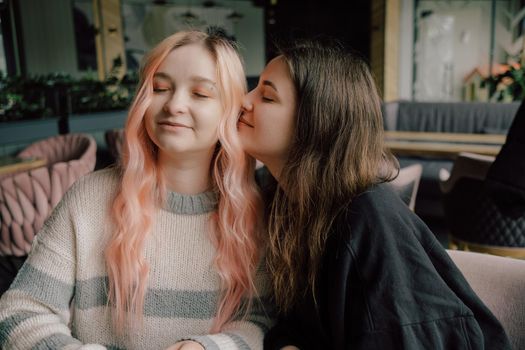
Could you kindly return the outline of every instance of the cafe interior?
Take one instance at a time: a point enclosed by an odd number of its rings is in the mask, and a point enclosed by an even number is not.
[[[248,88],[254,88],[266,63],[276,55],[275,43],[320,35],[335,37],[363,58],[370,66],[382,99],[385,146],[399,159],[400,173],[390,184],[403,200],[430,228],[480,296],[502,322],[517,348],[525,349],[525,155],[525,107],[519,108],[525,96],[525,0],[357,0],[353,1],[271,0],[0,0],[0,260],[0,293],[7,289],[31,248],[32,240],[69,187],[82,176],[117,163],[122,152],[123,128],[137,82],[140,62],[146,52],[169,34],[189,28],[220,27],[239,44],[244,61]],[[496,186],[491,181],[498,178],[505,184]]]

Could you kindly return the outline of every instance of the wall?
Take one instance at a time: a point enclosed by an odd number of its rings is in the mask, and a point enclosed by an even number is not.
[[[78,76],[77,61],[74,32],[74,26],[72,14],[72,0],[19,0],[22,31],[27,70],[28,74],[44,74],[54,72],[63,72]],[[264,12],[262,7],[256,7],[249,1],[224,0],[215,2],[217,9],[222,11],[235,10],[244,16],[233,24],[235,35],[241,46],[241,51],[245,60],[247,76],[258,76],[265,64]],[[196,7],[202,7],[202,0],[176,0],[169,3],[187,8]],[[127,2],[135,4],[151,4],[150,0],[136,0],[130,1],[122,0],[123,5]],[[89,0],[83,0],[82,3],[89,3]]]
[[[264,22],[264,12],[262,8],[253,6],[251,1],[230,1],[230,7],[234,8],[245,16],[234,25],[236,37],[241,45],[241,52],[245,60],[246,76],[258,77],[265,65],[265,45]]]
[[[229,34],[233,34],[240,45],[242,54],[245,60],[247,76],[258,76],[265,64],[264,39],[264,12],[262,7],[254,7],[251,1],[241,1],[229,0],[215,1],[214,7],[202,7],[202,1],[173,0],[167,5],[154,5],[148,0],[121,0],[123,5],[122,15],[127,39],[126,46],[128,57],[132,57],[133,62],[129,61],[127,66],[133,69],[140,61],[144,53],[166,36],[180,30],[191,28],[204,29],[210,25],[217,25],[223,27]],[[189,11],[198,18],[186,23],[181,16]],[[241,14],[242,18],[234,21],[226,17],[234,11]]]
[[[0,71],[2,71],[5,75],[5,73],[7,70],[6,62],[5,57],[4,47],[3,42],[3,36],[1,28],[1,25],[0,28]]]
[[[18,0],[21,21],[23,46],[25,57],[27,72],[29,74],[44,74],[54,72],[63,72],[75,75],[78,73],[77,68],[77,60],[74,33],[71,0]]]
[[[398,65],[398,99],[403,100],[412,100],[413,64],[413,52],[414,30],[414,0],[401,0],[400,4],[399,37],[398,41],[399,45],[398,54],[399,54]]]
[[[462,86],[464,77],[476,67],[488,67],[489,62],[491,21],[491,1],[483,0],[459,1],[455,2],[451,1],[422,0],[418,2],[418,8],[416,12],[416,16],[420,17],[423,11],[432,11],[434,15],[452,16],[454,24],[452,50],[452,89],[449,101],[457,101],[461,100],[462,94]],[[505,21],[504,16],[504,12],[509,6],[510,1],[496,1],[496,16],[499,23]],[[505,59],[500,48],[496,46],[495,62]],[[501,32],[497,34],[501,38],[508,34]],[[416,65],[423,65],[428,62],[416,62]],[[437,50],[434,54],[438,55],[440,54]],[[432,97],[425,98],[432,100]]]

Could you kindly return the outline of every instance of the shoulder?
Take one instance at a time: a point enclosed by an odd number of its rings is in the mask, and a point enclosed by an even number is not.
[[[119,168],[112,167],[92,172],[80,178],[75,184],[76,187],[80,187],[84,188],[95,187],[100,188],[102,185],[102,188],[113,188],[117,186],[119,182],[121,177]]]
[[[352,207],[362,207],[368,210],[383,210],[387,208],[396,209],[405,208],[406,206],[399,196],[386,183],[382,183],[371,186],[356,196],[352,201]]]
[[[396,220],[403,219],[411,221],[415,216],[401,199],[388,185],[383,183],[371,186],[350,200],[347,206],[342,212],[340,216],[347,222],[355,222],[365,221],[369,224],[378,225],[385,221]]]
[[[103,207],[103,203],[107,202],[113,197],[117,190],[120,182],[120,173],[118,169],[114,168],[108,168],[90,173],[77,180],[66,193],[61,201],[61,205],[77,206],[83,210],[92,205]]]
[[[96,193],[101,193],[106,191],[112,191],[117,188],[120,181],[120,171],[116,168],[108,168],[92,172],[82,177],[73,184],[69,191],[70,192],[80,192],[86,194],[91,192]]]
[[[433,235],[425,223],[414,213],[408,207],[394,191],[386,184],[378,184],[370,187],[352,199],[347,206],[336,219],[334,228],[339,236],[354,246],[358,246],[372,244],[377,247],[393,245],[399,248],[408,244],[422,245],[431,245],[435,244]]]

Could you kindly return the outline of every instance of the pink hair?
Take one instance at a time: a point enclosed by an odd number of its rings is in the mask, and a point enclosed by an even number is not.
[[[237,119],[242,98],[247,89],[241,60],[234,47],[224,38],[195,31],[177,33],[165,39],[148,54],[141,70],[141,79],[135,99],[130,108],[125,128],[124,158],[122,162],[122,179],[119,191],[114,201],[111,214],[116,226],[105,252],[109,281],[109,304],[114,306],[114,323],[118,332],[122,331],[127,321],[131,321],[128,314],[141,319],[148,276],[148,265],[141,254],[146,238],[151,230],[154,213],[163,205],[167,189],[156,156],[156,147],[147,135],[144,125],[144,115],[152,99],[154,74],[167,55],[176,48],[193,43],[200,43],[210,51],[217,64],[217,77],[224,113],[218,128],[218,137],[221,144],[213,162],[213,180],[219,192],[219,201],[211,238],[217,249],[215,263],[221,282],[221,297],[211,331],[216,333],[241,310],[243,297],[250,300],[258,294],[253,281],[260,256],[259,244],[261,239],[259,235],[261,200],[253,179],[254,161],[243,152],[237,134]]]

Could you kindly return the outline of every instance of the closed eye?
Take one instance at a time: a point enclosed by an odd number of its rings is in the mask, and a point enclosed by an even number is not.
[[[153,90],[155,93],[160,93],[169,91],[169,88],[159,87],[154,87]]]
[[[274,100],[270,98],[263,96],[262,95],[262,100],[265,102],[274,102]]]
[[[194,92],[194,94],[196,97],[203,98],[209,98],[209,96],[198,92]]]

